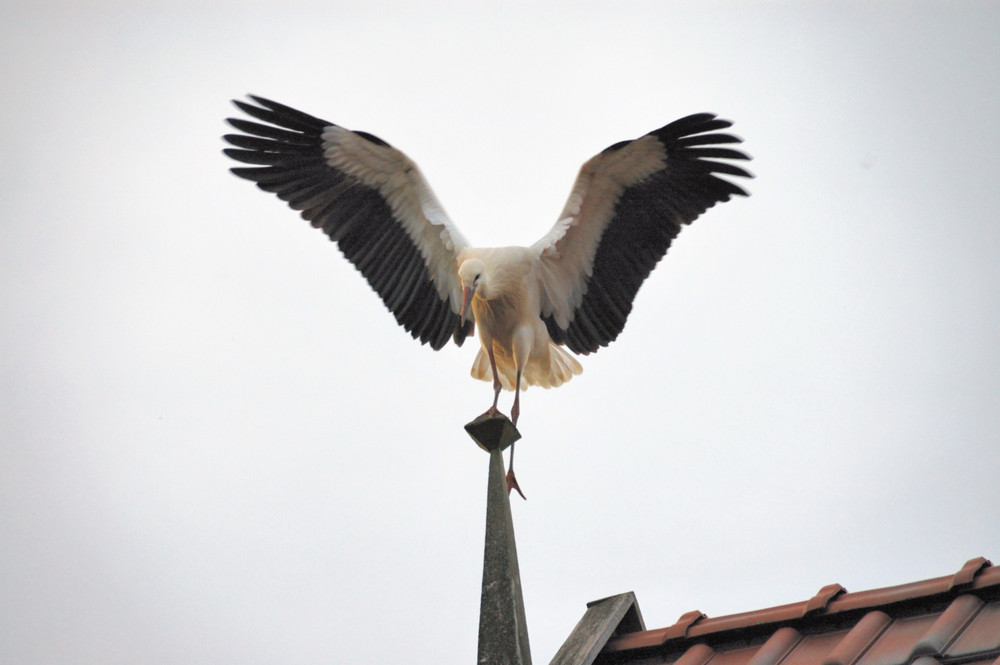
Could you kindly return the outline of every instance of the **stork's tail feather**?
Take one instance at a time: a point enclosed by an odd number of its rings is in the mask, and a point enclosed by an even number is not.
[[[530,359],[524,371],[523,376],[528,385],[538,385],[545,388],[557,387],[568,381],[575,375],[582,373],[582,367],[576,359],[560,346],[550,342],[546,353],[534,363],[534,358]]]
[[[522,390],[531,385],[536,385],[546,388],[557,387],[568,381],[575,375],[583,373],[582,367],[578,361],[561,347],[551,342],[543,353],[531,356],[522,376]],[[497,369],[503,389],[514,390],[516,379],[516,366],[512,357],[495,351]],[[492,383],[493,378],[488,355],[484,349],[480,348],[472,367],[471,377]]]
[[[471,369],[471,376],[476,379],[492,382],[492,375],[488,356],[484,348],[480,347]],[[509,390],[513,389],[513,382],[511,381],[509,386],[506,378],[502,369],[498,367],[498,372],[500,376],[503,387]]]

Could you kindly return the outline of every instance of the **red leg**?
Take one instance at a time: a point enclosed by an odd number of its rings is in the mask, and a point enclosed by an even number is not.
[[[512,421],[516,428],[519,415],[519,390],[521,375],[521,370],[518,368],[515,390],[515,396],[511,412]]]
[[[488,357],[490,361],[493,378],[494,398],[493,403],[489,411],[492,414],[497,412],[498,402],[499,397],[502,386],[498,373],[492,343],[490,343],[488,350]]]
[[[512,443],[510,448],[509,463],[506,478],[508,489],[508,495],[513,488],[526,500],[525,496],[518,485],[513,469],[514,443]],[[519,389],[521,374],[521,370],[518,368],[515,390],[515,397],[511,413],[513,422],[515,428],[519,414]]]

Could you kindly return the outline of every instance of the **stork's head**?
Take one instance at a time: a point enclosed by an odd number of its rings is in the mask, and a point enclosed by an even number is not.
[[[465,314],[470,305],[474,295],[478,294],[482,297],[486,288],[486,267],[483,261],[477,258],[471,258],[466,260],[459,266],[458,275],[463,288],[463,301],[461,311],[461,316],[464,320]]]

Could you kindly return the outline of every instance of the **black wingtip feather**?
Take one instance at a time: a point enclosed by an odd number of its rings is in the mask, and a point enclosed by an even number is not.
[[[742,138],[718,131],[732,127],[732,122],[710,113],[698,113],[681,118],[647,134],[660,142],[664,152],[664,168],[620,191],[611,220],[603,228],[582,302],[575,308],[566,330],[558,327],[553,316],[544,317],[544,321],[552,339],[577,353],[591,353],[613,341],[623,329],[637,291],[650,272],[665,254],[683,225],[690,224],[708,209],[735,196],[748,196],[747,190],[723,177],[752,178],[752,174],[738,163],[751,160],[745,152],[721,146],[742,143]],[[624,141],[611,146],[603,152],[623,150],[636,141]]]
[[[252,119],[228,118],[227,123],[241,134],[224,134],[223,140],[231,146],[222,151],[231,159],[252,166],[239,166],[229,169],[233,174],[284,200],[314,226],[321,228],[363,275],[393,314],[399,324],[416,339],[436,350],[442,348],[453,337],[459,345],[471,331],[471,322],[463,324],[451,309],[449,300],[438,293],[418,248],[409,237],[378,189],[364,184],[349,173],[330,164],[325,157],[324,132],[334,124],[263,97],[249,94],[249,101],[233,100],[234,106]],[[356,136],[384,148],[390,147],[388,143],[369,133],[355,132]]]

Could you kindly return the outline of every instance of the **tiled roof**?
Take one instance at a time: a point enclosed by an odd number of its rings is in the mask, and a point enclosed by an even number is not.
[[[582,621],[552,662],[562,665],[659,664],[694,665],[1000,665],[1000,568],[981,558],[970,560],[955,574],[902,585],[852,593],[835,583],[824,587],[808,601],[711,619],[698,611],[685,613],[673,626],[645,631],[633,594],[625,594],[591,604]],[[605,616],[602,643],[589,646],[589,654],[574,649],[586,625],[598,623]]]

